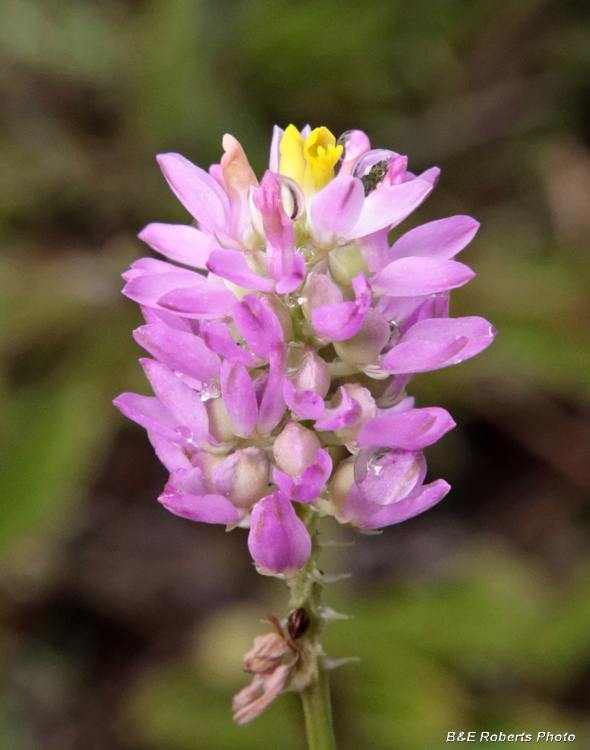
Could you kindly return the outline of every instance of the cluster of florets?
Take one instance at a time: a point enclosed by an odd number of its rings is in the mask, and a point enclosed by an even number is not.
[[[401,522],[436,504],[450,489],[442,478],[425,485],[426,464],[422,451],[455,425],[442,407],[416,408],[404,390],[414,374],[453,365],[482,351],[492,340],[496,331],[480,317],[449,318],[449,291],[466,283],[475,274],[453,257],[471,241],[479,224],[465,215],[432,222],[405,233],[390,247],[387,234],[424,201],[438,180],[436,167],[416,176],[407,171],[407,158],[389,150],[373,150],[362,131],[347,132],[337,141],[326,128],[274,129],[269,168],[259,183],[238,140],[226,134],[221,162],[204,171],[176,153],[157,157],[170,187],[196,221],[196,225],[149,224],[138,236],[154,250],[185,268],[149,257],[138,260],[125,275],[125,294],[140,304],[147,324],[133,332],[138,343],[156,359],[140,359],[156,397],[124,393],[115,402],[122,412],[146,428],[154,448],[171,475],[159,501],[173,513],[197,521],[249,528],[249,549],[261,572],[292,575],[304,565],[311,552],[311,539],[293,504],[305,503],[343,523],[367,530]]]

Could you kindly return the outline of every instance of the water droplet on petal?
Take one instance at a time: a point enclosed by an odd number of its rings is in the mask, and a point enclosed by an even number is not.
[[[182,425],[175,428],[175,432],[179,434],[183,439],[190,443],[194,442],[194,436],[192,431],[187,427]]]
[[[305,200],[303,192],[301,188],[296,181],[284,175],[277,175],[281,185],[281,202],[287,216],[294,221],[300,218],[303,212],[305,205]]]
[[[220,396],[221,392],[220,388],[218,383],[213,382],[208,384],[201,390],[200,395],[201,401],[205,402]]]
[[[352,130],[347,130],[340,135],[336,142],[336,146],[343,146],[343,155],[345,152],[347,143],[352,133]]]

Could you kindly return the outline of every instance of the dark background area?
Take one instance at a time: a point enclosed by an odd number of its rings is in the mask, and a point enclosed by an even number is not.
[[[335,722],[341,750],[439,750],[448,731],[571,732],[580,748],[590,744],[590,5],[582,0],[374,0],[371,4],[337,0],[2,0],[0,14],[0,746],[4,750],[303,750],[305,743],[296,695],[286,695],[248,728],[231,724],[230,696],[247,682],[240,663],[267,611],[285,612],[284,585],[255,575],[242,532],[191,523],[170,515],[155,502],[166,477],[141,429],[123,420],[109,402],[123,390],[147,391],[130,331],[141,322],[137,307],[120,295],[120,273],[146,250],[134,236],[149,221],[187,221],[187,216],[165,184],[153,156],[176,150],[203,166],[219,160],[225,131],[239,138],[259,176],[266,167],[272,124],[327,125],[335,134],[360,127],[375,146],[408,154],[412,172],[438,164],[443,176],[433,196],[400,229],[457,213],[474,215],[483,225],[462,259],[478,273],[468,286],[452,293],[452,315],[485,315],[500,332],[491,349],[461,366],[418,376],[409,387],[420,405],[441,405],[450,410],[459,426],[427,453],[431,476],[449,479],[454,489],[439,507],[375,537],[331,528],[329,533],[355,545],[325,554],[326,571],[353,575],[327,591],[328,602],[354,618],[330,625],[324,637],[329,656],[362,658],[333,672]]]

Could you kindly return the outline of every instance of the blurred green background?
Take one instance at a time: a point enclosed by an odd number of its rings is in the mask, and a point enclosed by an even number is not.
[[[443,405],[454,414],[459,427],[427,453],[432,479],[442,475],[453,484],[453,492],[433,511],[372,538],[341,532],[356,545],[325,557],[326,570],[354,574],[328,591],[328,601],[354,618],[330,625],[324,640],[331,656],[362,658],[333,672],[335,721],[340,750],[440,750],[449,731],[574,732],[578,747],[590,747],[590,7],[587,0],[312,0],[0,0],[0,748],[10,750],[303,750],[305,745],[297,696],[285,695],[255,723],[242,729],[231,724],[230,696],[246,683],[240,661],[269,609],[283,615],[287,600],[281,584],[255,576],[242,533],[187,522],[166,513],[155,501],[166,479],[142,430],[122,419],[109,402],[124,389],[147,392],[130,331],[140,323],[137,307],[120,295],[120,273],[146,250],[134,236],[148,221],[187,221],[156,166],[154,153],[175,150],[204,166],[219,160],[224,132],[238,136],[260,175],[267,161],[272,124],[327,125],[336,134],[355,127],[367,131],[374,145],[408,154],[413,172],[437,164],[443,179],[429,201],[402,228],[461,212],[477,217],[483,228],[463,256],[478,277],[453,295],[452,314],[484,315],[501,332],[490,350],[462,366],[420,376],[410,385],[420,404]]]

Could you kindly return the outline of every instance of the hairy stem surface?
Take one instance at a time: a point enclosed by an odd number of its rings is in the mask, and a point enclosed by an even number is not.
[[[336,746],[333,728],[328,676],[322,662],[323,650],[319,640],[326,623],[325,616],[325,609],[322,599],[322,575],[317,566],[317,558],[321,549],[316,534],[318,514],[308,506],[302,505],[298,510],[300,516],[305,523],[312,537],[313,545],[311,557],[299,573],[290,583],[291,596],[289,605],[290,609],[305,608],[310,618],[310,625],[303,638],[296,642],[302,653],[291,687],[300,691],[303,705],[309,750],[336,750]]]

